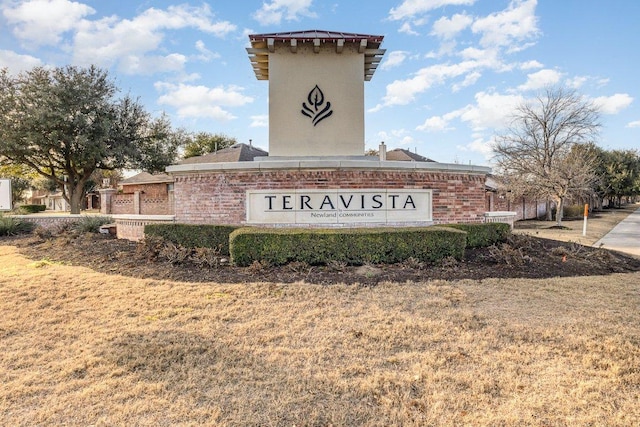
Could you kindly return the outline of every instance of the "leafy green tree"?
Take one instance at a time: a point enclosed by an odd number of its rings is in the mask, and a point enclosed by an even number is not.
[[[87,181],[97,169],[109,170],[127,168],[145,170],[151,172],[162,170],[175,160],[180,139],[179,133],[173,132],[166,117],[152,119],[139,102],[128,96],[116,98],[118,90],[106,71],[93,66],[86,68],[69,66],[52,69],[39,67],[12,77],[6,69],[0,70],[0,157],[9,163],[24,165],[55,183],[71,206],[71,213],[79,214],[85,194]]]
[[[599,111],[594,104],[584,99],[575,92],[560,88],[548,88],[532,101],[521,104],[517,107],[511,124],[504,133],[496,136],[496,143],[493,148],[499,173],[503,176],[513,194],[526,194],[553,200],[556,204],[556,222],[561,225],[564,202],[570,197],[584,194],[593,186],[595,179],[595,158],[584,150],[574,149],[575,146],[592,142],[597,138],[599,127]]]
[[[188,137],[188,141],[186,142],[183,157],[186,158],[204,155],[210,153],[229,147],[237,143],[236,139],[223,134],[213,134],[205,132],[198,132]]]
[[[604,152],[603,161],[603,176],[601,177],[604,196],[612,200],[619,207],[623,198],[635,196],[640,194],[640,156],[636,150],[613,150]]]

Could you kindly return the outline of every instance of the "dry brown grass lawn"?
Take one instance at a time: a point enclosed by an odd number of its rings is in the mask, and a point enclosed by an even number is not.
[[[628,426],[640,424],[640,273],[619,275],[541,280],[500,280],[383,284],[376,287],[260,284],[230,285],[211,283],[192,284],[108,275],[84,268],[27,259],[10,246],[0,246],[0,424],[10,426],[56,425],[79,426],[303,425],[370,426],[452,425],[495,426]]]

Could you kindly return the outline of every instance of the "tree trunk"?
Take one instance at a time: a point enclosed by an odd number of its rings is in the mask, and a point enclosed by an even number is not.
[[[84,181],[78,182],[75,186],[69,185],[69,199],[71,214],[80,214],[81,212],[82,204],[84,196]]]
[[[548,221],[553,221],[552,214],[551,202],[548,198],[546,201],[546,220]]]
[[[559,227],[563,226],[562,225],[563,212],[564,202],[564,198],[561,197],[557,199],[556,216],[556,225]]]

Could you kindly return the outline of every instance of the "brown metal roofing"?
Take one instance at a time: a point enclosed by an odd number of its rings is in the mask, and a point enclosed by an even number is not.
[[[331,40],[344,39],[348,41],[357,41],[366,40],[373,43],[378,43],[378,46],[383,40],[384,36],[380,35],[372,35],[352,33],[321,30],[307,30],[303,31],[283,32],[274,33],[258,34],[249,35],[250,41],[265,41],[270,38],[277,40],[292,40],[290,39],[307,40],[319,39],[322,40]]]
[[[318,30],[306,30],[304,31],[284,32],[248,35],[252,46],[246,49],[258,80],[269,80],[269,56],[275,49],[276,42],[289,44],[291,50],[294,54],[297,49],[298,43],[314,42],[314,52],[319,52],[319,44],[333,43],[336,47],[336,52],[341,53],[345,42],[358,44],[358,51],[365,55],[363,79],[370,81],[386,50],[379,48],[385,36]]]

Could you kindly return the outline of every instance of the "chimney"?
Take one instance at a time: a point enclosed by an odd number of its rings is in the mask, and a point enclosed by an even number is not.
[[[382,141],[379,146],[379,160],[382,161],[386,161],[387,156],[386,147],[384,141]]]

